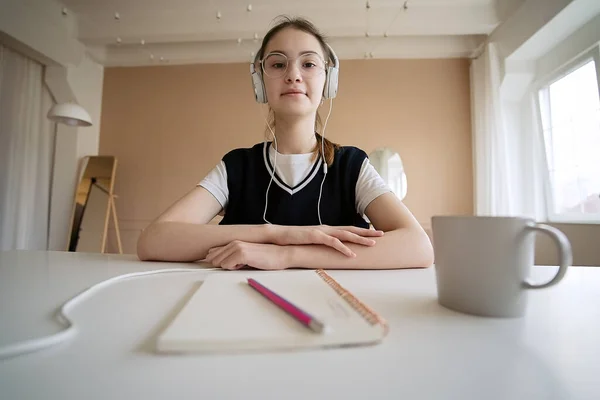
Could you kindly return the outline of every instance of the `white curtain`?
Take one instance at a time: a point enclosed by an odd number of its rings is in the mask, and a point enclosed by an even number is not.
[[[0,44],[0,250],[20,249],[37,250],[47,250],[50,189],[55,125],[45,117],[52,104],[52,97],[43,82],[43,66],[36,62]]]
[[[533,93],[529,91],[520,99],[509,99],[503,98],[501,89],[503,76],[502,61],[494,42],[487,44],[481,56],[471,63],[471,94],[473,134],[474,202],[476,215],[505,216],[528,216],[542,221],[545,217],[541,169],[543,159],[541,138],[538,134],[537,117]]]

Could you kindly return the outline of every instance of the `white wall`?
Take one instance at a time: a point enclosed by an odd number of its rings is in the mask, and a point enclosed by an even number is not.
[[[542,29],[559,14],[571,3],[578,2],[582,0],[525,0],[490,36],[490,40],[498,43],[498,47],[503,58],[514,56],[520,48],[527,44],[536,33]]]
[[[519,104],[528,92],[532,83],[542,74],[554,69],[568,56],[575,57],[584,43],[587,48],[599,40],[600,32],[600,0],[497,0],[497,11],[500,16],[508,18],[490,35],[488,41],[496,43],[500,51],[502,75],[501,94],[503,101],[515,104]]]
[[[77,145],[78,129],[58,124],[57,129],[55,159],[53,173],[50,216],[49,241],[49,249],[54,250],[63,250],[67,249],[69,227],[71,220],[76,183],[76,177],[78,164],[77,149]]]
[[[72,14],[62,16],[62,5],[53,0],[0,0],[0,31],[17,41],[22,48],[16,49],[25,52],[31,57],[36,53],[36,58],[43,58],[42,64],[53,63],[64,65],[78,65],[85,52],[85,46],[76,40],[77,22]]]
[[[524,2],[524,0],[496,0],[496,10],[499,20],[503,21],[513,15],[516,11]]]
[[[73,128],[58,124],[52,187],[52,195],[50,215],[50,230],[49,247],[53,250],[64,250],[66,246],[76,184],[76,177],[79,160],[86,155],[96,155],[98,151],[103,81],[103,67],[95,62],[86,54],[85,46],[76,39],[77,22],[72,14],[62,15],[62,5],[53,0],[0,0],[0,40],[17,50],[51,68],[47,68],[46,81],[56,102],[74,101],[83,106],[91,115],[94,126],[87,128]]]
[[[566,63],[576,58],[582,53],[600,44],[600,13],[597,16],[557,45],[544,55],[536,60],[536,79],[542,79],[551,74]]]
[[[67,70],[67,81],[73,92],[77,102],[89,112],[93,123],[91,127],[78,129],[77,154],[79,158],[89,155],[97,155],[99,147],[99,139],[101,115],[102,95],[103,86],[104,68],[91,59],[89,56],[85,55],[79,65],[75,66],[69,66]]]

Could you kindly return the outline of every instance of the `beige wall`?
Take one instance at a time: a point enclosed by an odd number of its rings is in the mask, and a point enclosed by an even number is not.
[[[199,65],[127,68],[106,68],[104,80],[100,145],[100,155],[116,155],[119,162],[116,177],[117,206],[125,252],[134,252],[137,238],[141,229],[173,202],[189,190],[232,148],[252,145],[263,140],[265,123],[261,114],[264,110],[254,102],[247,64]],[[389,146],[401,154],[408,179],[408,192],[405,203],[425,227],[433,214],[469,214],[473,212],[469,83],[468,60],[368,60],[342,61],[339,90],[325,135],[338,143],[358,146],[369,152],[380,146]]]

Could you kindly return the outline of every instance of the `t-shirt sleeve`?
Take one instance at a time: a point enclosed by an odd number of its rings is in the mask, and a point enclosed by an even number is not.
[[[224,211],[226,208],[228,203],[229,193],[227,181],[227,170],[224,161],[222,161],[214,167],[197,185],[203,187],[211,193],[221,205]]]
[[[370,162],[367,157],[363,162],[355,188],[356,208],[359,215],[364,215],[365,210],[372,201],[384,193],[391,192],[391,189],[382,178]]]

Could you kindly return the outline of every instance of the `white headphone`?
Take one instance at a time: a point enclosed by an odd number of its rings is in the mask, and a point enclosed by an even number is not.
[[[336,97],[338,89],[339,61],[335,53],[329,44],[326,45],[329,51],[329,57],[333,64],[334,65],[328,65],[326,73],[326,79],[323,91],[323,99],[331,99]],[[262,104],[267,103],[267,97],[262,74],[256,70],[256,65],[259,60],[259,53],[257,53],[253,61],[250,65],[250,70],[255,97],[257,102]]]

